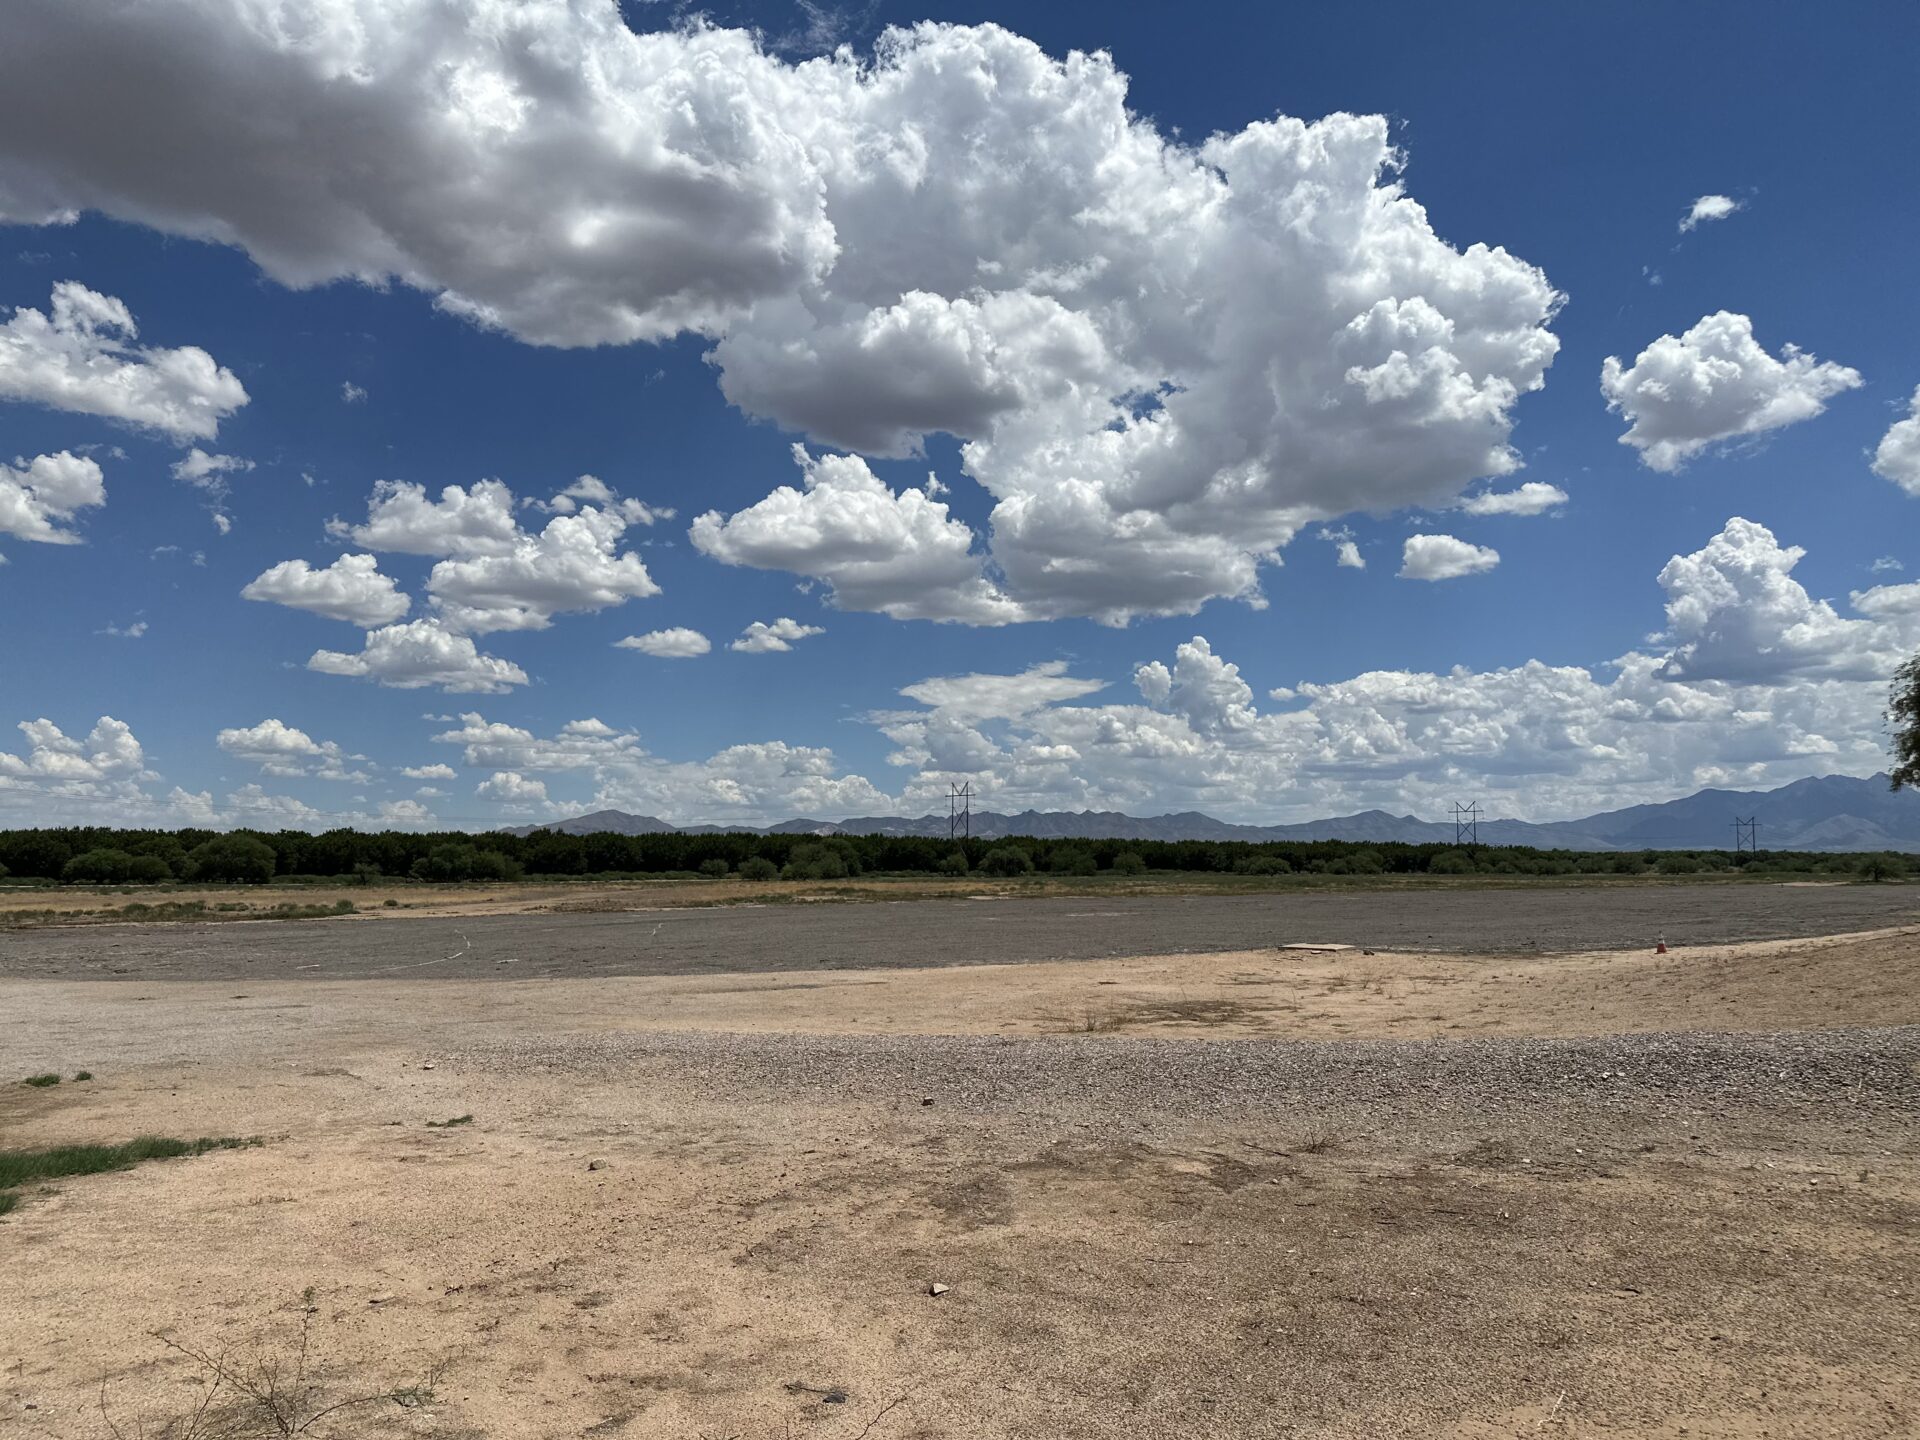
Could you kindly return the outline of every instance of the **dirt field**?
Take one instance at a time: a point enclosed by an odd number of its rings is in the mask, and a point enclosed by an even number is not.
[[[152,924],[90,925],[22,930],[0,936],[0,976],[242,980],[340,978],[504,979],[768,972],[824,967],[885,969],[1250,949],[1292,943],[1346,943],[1371,950],[1506,954],[1652,948],[1658,939],[1686,946],[1852,932],[1920,922],[1920,885],[1694,883],[1630,885],[1429,886],[1372,890],[1280,889],[1251,894],[1142,896],[1113,893],[1049,898],[987,890],[979,899],[914,895],[913,901],[676,907],[643,888],[628,901],[618,889],[573,890],[572,909],[554,910],[525,890],[501,892],[505,913],[424,915],[385,911],[314,921],[192,923],[165,927],[163,940]]]
[[[1920,1425],[1920,925],[1805,939],[1834,913],[1809,890],[1779,901],[1800,937],[1651,952],[1649,946],[1537,955],[1241,948],[1047,959],[1048,905],[858,908],[892,923],[893,968],[873,942],[843,943],[855,965],[776,966],[814,911],[727,911],[764,927],[725,972],[498,978],[504,916],[466,929],[491,984],[449,983],[438,966],[378,977],[340,941],[324,972],[227,977],[229,935],[337,934],[438,953],[443,923],[170,927],[65,933],[138,944],[142,969],[109,981],[13,953],[23,936],[2,939],[0,1062],[14,1072],[93,1070],[88,1083],[0,1088],[0,1144],[24,1147],[155,1134],[266,1136],[264,1146],[56,1183],[0,1220],[0,1436],[154,1435],[205,1396],[204,1368],[152,1336],[239,1361],[292,1356],[306,1323],[322,1402],[373,1396],[320,1421],[308,1435],[898,1440],[973,1437],[1910,1437]],[[996,936],[1038,929],[1014,964],[930,965],[918,950],[932,910],[998,912]],[[1215,902],[1108,920],[1107,934],[1236,933]]]

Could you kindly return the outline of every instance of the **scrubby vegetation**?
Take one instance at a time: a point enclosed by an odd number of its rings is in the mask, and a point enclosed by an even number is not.
[[[31,1182],[126,1169],[144,1161],[201,1155],[210,1151],[251,1148],[263,1142],[257,1138],[201,1138],[192,1141],[147,1135],[119,1145],[82,1144],[39,1150],[0,1150],[0,1215],[10,1211],[17,1202],[16,1188]]]
[[[71,828],[0,832],[0,871],[15,884],[135,885],[166,882],[245,885],[305,880],[359,883],[407,879],[444,882],[580,877],[693,877],[829,881],[876,874],[984,875],[989,877],[1135,875],[1150,871],[1277,877],[1496,876],[1799,874],[1840,879],[1895,880],[1920,872],[1920,858],[1896,853],[1856,854],[1658,850],[1602,852],[1331,841],[1274,843],[1124,840],[719,834],[488,834],[379,832],[166,832]]]

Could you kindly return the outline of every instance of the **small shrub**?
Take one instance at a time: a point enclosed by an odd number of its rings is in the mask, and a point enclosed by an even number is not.
[[[37,1088],[44,1088],[58,1085],[62,1078],[56,1073],[48,1073],[29,1077],[22,1082],[24,1085]]]
[[[1478,868],[1472,856],[1463,850],[1451,849],[1440,852],[1432,857],[1427,867],[1430,874],[1457,875],[1476,873]]]
[[[1697,873],[1702,869],[1701,862],[1692,854],[1679,853],[1664,855],[1657,861],[1655,867],[1659,874],[1668,876],[1689,875]]]
[[[1114,856],[1110,867],[1113,872],[1120,875],[1133,876],[1144,874],[1148,868],[1145,861],[1137,852],[1124,851]]]
[[[425,1122],[427,1128],[451,1128],[463,1126],[473,1123],[474,1116],[470,1113],[458,1116],[442,1121],[429,1121]]]
[[[1294,868],[1283,856],[1269,854],[1258,854],[1240,858],[1234,865],[1235,872],[1246,875],[1261,876],[1291,874]]]
[[[739,864],[738,873],[740,879],[757,882],[770,881],[779,877],[779,869],[772,861],[760,856],[753,856]]]
[[[80,1082],[91,1081],[94,1077],[92,1072],[85,1070],[79,1070],[72,1077],[75,1082]]]
[[[698,872],[703,876],[716,879],[725,878],[729,875],[731,868],[726,860],[719,858],[711,858],[702,862],[698,868]]]
[[[966,876],[970,871],[970,866],[964,851],[957,849],[938,861],[936,868],[939,873],[952,876]]]

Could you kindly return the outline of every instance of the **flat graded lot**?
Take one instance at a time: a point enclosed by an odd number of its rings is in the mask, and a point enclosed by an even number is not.
[[[92,977],[136,980],[306,978],[520,978],[761,972],[825,967],[886,969],[1249,949],[1295,943],[1342,942],[1373,950],[1506,954],[1709,944],[1852,932],[1920,922],[1920,885],[1692,883],[1684,884],[1541,886],[1505,889],[1453,884],[1344,891],[1285,889],[1249,895],[1135,896],[1105,893],[1029,899],[1006,887],[961,899],[653,907],[644,889],[576,890],[560,901],[537,887],[518,895],[480,890],[488,905],[534,905],[532,912],[446,914],[444,898],[430,917],[383,910],[318,921],[235,921],[169,926],[163,942],[147,924],[61,926],[0,934],[0,977]],[[667,895],[700,893],[695,887],[664,887]]]
[[[125,1140],[137,1135],[261,1135],[264,1145],[24,1188],[0,1227],[0,1436],[277,1435],[189,1350],[255,1377],[276,1364],[282,1392],[305,1343],[308,1412],[352,1400],[300,1433],[329,1436],[957,1439],[961,1437],[1718,1437],[1912,1437],[1920,1420],[1920,892],[1904,888],[1688,887],[1606,892],[1450,891],[1423,917],[1397,895],[1134,901],[1079,915],[1052,901],[103,928],[0,936],[0,1077],[91,1070],[87,1083],[0,1084],[0,1148]],[[1635,928],[1667,927],[1662,956]]]

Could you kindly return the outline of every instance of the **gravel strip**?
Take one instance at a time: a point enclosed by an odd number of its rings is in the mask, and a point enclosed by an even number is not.
[[[1122,1123],[1134,1115],[1254,1116],[1357,1106],[1473,1117],[1558,1105],[1640,1115],[1745,1109],[1792,1111],[1816,1106],[1857,1115],[1909,1116],[1920,1109],[1920,1026],[1757,1034],[1647,1034],[1567,1039],[1488,1038],[1403,1041],[1288,1041],[1078,1037],[1016,1038],[935,1036],[836,1037],[689,1032],[535,1035],[444,1054],[442,1064],[499,1073],[545,1070],[590,1079],[693,1084],[707,1099],[904,1101],[986,1112],[1035,1111]]]

